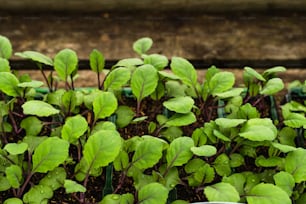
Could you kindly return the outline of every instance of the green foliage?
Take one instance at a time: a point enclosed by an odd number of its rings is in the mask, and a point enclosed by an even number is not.
[[[152,39],[148,37],[144,37],[139,39],[133,43],[133,50],[140,55],[145,54],[151,47],[153,43]]]
[[[30,115],[35,115],[41,117],[46,117],[57,114],[60,112],[58,109],[56,109],[51,105],[43,101],[35,100],[25,102],[22,106],[24,115],[25,114]]]
[[[149,183],[151,184],[146,185],[142,188],[139,190],[138,199],[140,204],[153,204],[162,203],[166,203],[168,195],[168,191],[162,184],[158,183]]]
[[[95,119],[96,122],[99,119],[103,119],[112,115],[116,110],[118,105],[117,100],[117,99],[113,93],[111,92],[100,92],[95,98],[93,102],[93,108]]]
[[[9,96],[15,97],[20,95],[20,88],[18,88],[19,81],[16,76],[11,73],[7,72],[0,72],[0,91],[1,91]]]
[[[209,201],[215,201],[234,202],[238,202],[240,199],[239,194],[235,188],[230,184],[221,182],[207,187],[204,190],[204,192]]]
[[[4,36],[0,35],[0,58],[9,59],[11,57],[12,53],[12,46],[10,40]]]
[[[101,73],[104,68],[105,64],[105,60],[103,54],[97,50],[95,48],[90,54],[89,58],[90,62],[90,66],[91,70],[97,73]]]
[[[81,136],[87,131],[88,127],[88,125],[86,119],[80,115],[78,115],[71,117],[67,118],[65,123],[61,131],[61,137],[66,140],[70,143],[75,143],[78,139]]]
[[[16,55],[23,58],[30,59],[35,62],[42,64],[49,65],[49,66],[53,66],[53,62],[52,59],[41,53],[34,51],[26,51],[22,52],[18,52],[14,54]]]
[[[69,49],[66,48],[57,53],[54,59],[54,68],[58,75],[61,80],[66,81],[69,76],[77,69],[78,59],[77,55],[76,54],[73,50]]]

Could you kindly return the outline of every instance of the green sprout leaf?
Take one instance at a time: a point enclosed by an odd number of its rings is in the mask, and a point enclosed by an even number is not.
[[[53,191],[49,186],[39,185],[34,185],[36,186],[32,186],[29,191],[25,194],[24,193],[23,199],[24,203],[33,204],[47,204],[49,199],[53,197]]]
[[[27,88],[37,88],[41,87],[44,83],[40,81],[35,80],[31,80],[33,81],[20,83],[19,82],[18,87]]]
[[[152,54],[150,55],[146,55],[142,56],[144,57],[144,64],[150,64],[154,66],[158,71],[159,69],[159,71],[164,69],[168,64],[168,60],[166,56],[158,54]]]
[[[148,37],[144,37],[139,39],[133,43],[133,50],[140,55],[144,54],[152,47],[153,41],[152,39]]]
[[[6,59],[2,58],[0,58],[0,72],[10,72],[10,68],[11,70],[9,63],[10,62]]]
[[[0,191],[5,191],[10,189],[11,187],[11,185],[8,179],[4,176],[0,176]]]
[[[120,194],[122,195],[116,194],[111,194],[104,196],[102,201],[98,204],[134,204],[134,197],[131,193],[127,193],[125,194]]]
[[[216,147],[215,147],[211,145],[202,145],[204,146],[196,147],[191,147],[191,151],[194,152],[192,153],[198,156],[202,156],[209,157],[214,155],[218,152],[217,151]]]
[[[53,62],[51,58],[47,57],[47,56],[35,51],[25,51],[23,52],[19,52],[15,53],[15,55],[20,57],[32,60],[32,61],[47,65],[52,66],[53,66]]]
[[[102,119],[103,119],[110,116],[116,111],[118,104],[117,99],[113,93],[111,92],[100,92],[96,97],[93,102],[93,110],[94,112],[95,120]]]
[[[139,200],[138,203],[141,204],[153,204],[162,203],[166,203],[168,196],[168,192],[167,188],[162,185],[163,184],[153,182],[153,183],[148,184],[143,187],[139,190],[138,199]]]
[[[261,156],[257,157],[255,162],[257,166],[266,167],[271,167],[280,166],[282,164],[283,160],[282,158],[277,157],[273,157],[265,158],[264,156],[260,155]]]
[[[215,159],[214,163],[214,167],[218,175],[223,176],[229,176],[231,173],[230,160],[228,156],[224,153],[222,154],[221,154]]]
[[[119,106],[115,112],[117,117],[115,122],[118,127],[121,128],[122,128],[130,124],[133,119],[135,114],[133,110],[130,107],[126,106]]]
[[[284,84],[282,80],[279,78],[275,78],[268,80],[266,84],[265,84],[263,88],[260,92],[260,94],[271,95],[275,94],[280,91],[284,88]]]
[[[244,79],[245,77],[250,78],[255,78],[261,81],[266,81],[266,79],[260,74],[255,70],[253,68],[249,67],[245,67],[244,70]]]
[[[202,184],[203,183],[209,183],[213,181],[215,177],[215,172],[213,168],[209,164],[205,163],[202,159],[197,158],[189,161],[184,168],[187,174],[188,173],[189,174],[188,179],[188,184],[191,186],[198,186]]]
[[[18,86],[19,82],[19,81],[16,77],[16,76],[9,72],[0,72],[0,91],[1,91],[9,96],[11,96],[15,97],[20,95]]]
[[[5,170],[6,176],[10,184],[13,188],[19,188],[21,184],[22,178],[23,178],[22,171],[21,167],[20,167],[17,165],[12,165],[8,167]]]
[[[105,59],[102,53],[96,49],[94,49],[90,54],[89,58],[90,62],[90,66],[91,70],[92,70],[97,73],[101,73],[104,68],[105,64]]]
[[[223,177],[222,180],[222,182],[231,184],[239,193],[239,195],[244,195],[245,193],[245,189],[244,189],[246,181],[246,176],[241,173],[235,173],[227,177]]]
[[[179,77],[183,82],[185,84],[191,87],[195,87],[197,83],[197,74],[195,69],[191,63],[185,59],[183,58],[177,57],[173,57],[170,65],[172,72]]]
[[[242,124],[247,120],[243,119],[237,119],[221,118],[217,118],[215,121],[217,125],[223,128],[231,128],[236,127],[241,124]]]
[[[86,192],[86,188],[80,184],[79,184],[75,181],[67,179],[64,181],[64,185],[65,191],[67,194],[70,193],[82,192]]]
[[[251,204],[281,204],[279,203],[286,204],[290,204],[292,203],[288,195],[285,191],[278,187],[272,184],[270,184],[260,183],[252,188],[248,194],[246,198],[248,203]]]
[[[26,135],[36,136],[37,135],[41,132],[43,126],[43,122],[39,120],[36,116],[29,116],[21,121],[20,127],[21,127],[26,130]]]
[[[210,80],[208,85],[209,87],[210,93],[214,96],[219,93],[222,93],[231,89],[235,82],[235,77],[233,73],[229,72],[221,72],[214,74],[214,75]]]
[[[204,189],[204,193],[206,197],[207,197],[209,201],[214,201],[233,202],[238,202],[240,199],[239,193],[237,191],[231,184],[222,182],[209,186],[208,186]]]
[[[171,143],[168,149],[167,148],[167,153],[166,158],[168,166],[172,167],[175,166],[181,166],[186,163],[192,158],[193,154],[190,149],[194,146],[194,142],[193,142],[192,138],[188,137],[181,137],[174,139]]]
[[[166,125],[169,126],[184,126],[194,123],[196,120],[196,118],[193,112],[188,112],[190,113],[184,114],[176,113],[167,120],[169,121],[166,121]]]
[[[282,189],[286,192],[287,192],[288,196],[291,196],[293,192],[293,190],[295,186],[295,182],[294,178],[291,174],[287,172],[281,171],[273,176],[276,186],[280,187]]]
[[[9,59],[11,57],[12,53],[12,46],[9,40],[9,39],[4,36],[0,35],[0,58]]]
[[[107,76],[104,82],[104,90],[108,91],[109,90],[114,90],[121,89],[130,79],[131,75],[131,71],[128,69],[123,67],[119,67],[111,71],[110,72]]]
[[[21,199],[17,198],[8,198],[10,199],[6,199],[3,204],[23,204],[23,201]]]
[[[285,160],[285,171],[293,175],[294,178],[296,183],[300,183],[304,181],[306,181],[306,164],[303,162],[300,161],[305,161],[306,157],[306,150],[304,149],[300,149],[300,148],[295,151],[289,152]]]
[[[22,154],[27,150],[28,146],[28,144],[26,143],[9,143],[5,145],[4,150],[6,150],[9,154],[14,155]]]
[[[62,187],[63,184],[66,178],[66,172],[64,168],[62,167],[56,167],[55,169],[49,172],[48,173],[45,177],[41,179],[39,183],[40,185],[49,186],[54,191],[61,187]]]
[[[49,138],[48,138],[38,145],[34,152],[33,157],[33,172],[45,173],[49,171],[51,171],[64,162],[68,157],[69,148],[69,144],[68,142],[57,137],[51,137]]]
[[[48,138],[45,136],[43,137],[39,136],[41,137],[33,136],[26,136],[23,138],[23,142],[27,144],[28,144],[28,150],[31,154],[33,152],[38,145],[46,139]]]
[[[61,137],[66,140],[70,143],[73,143],[88,130],[88,125],[86,119],[80,115],[77,115],[72,117],[67,118],[61,132]]]
[[[187,96],[181,96],[183,97],[178,97],[172,98],[167,101],[166,101],[162,104],[168,109],[175,112],[185,114],[190,112],[194,104],[194,100],[191,97]]]
[[[31,115],[35,115],[41,117],[46,117],[57,114],[60,112],[58,109],[56,109],[51,105],[43,101],[36,100],[33,100],[25,102],[22,106],[24,114]]]
[[[54,59],[54,68],[56,71],[60,79],[66,81],[67,77],[71,75],[77,68],[78,63],[78,59],[77,55],[73,50],[69,49],[65,48],[67,49],[62,50],[57,54],[56,55]]]

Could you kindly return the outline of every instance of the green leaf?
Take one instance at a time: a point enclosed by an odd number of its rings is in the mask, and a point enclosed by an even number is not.
[[[156,69],[151,65],[145,65],[141,66],[135,70],[131,78],[131,86],[133,94],[135,95],[138,101],[141,101],[144,97],[148,96],[154,92],[158,84],[158,75]]]
[[[158,71],[159,69],[159,71],[164,69],[168,64],[168,60],[166,56],[158,54],[153,54],[149,55],[145,55],[143,56],[144,60],[145,65],[146,64],[150,64],[154,66]]]
[[[162,185],[162,184],[154,182],[146,185],[142,188],[139,190],[138,197],[138,203],[141,204],[151,204],[166,203],[168,196],[168,192],[167,188]]]
[[[15,97],[20,95],[19,89],[18,87],[19,81],[16,77],[16,76],[9,72],[0,72],[0,91],[1,91],[6,94],[6,95]]]
[[[217,118],[215,121],[217,125],[223,128],[231,128],[236,127],[241,124],[242,124],[247,120],[243,119],[237,119],[221,118]]]
[[[189,125],[195,122],[196,120],[196,118],[193,112],[190,112],[186,114],[175,113],[173,116],[170,117],[166,123],[167,126],[184,126]]]
[[[218,175],[223,176],[229,176],[231,173],[230,160],[228,156],[224,153],[221,154],[215,159],[214,163],[214,167]]]
[[[305,161],[306,157],[306,150],[300,148],[296,150],[289,153],[288,154],[285,160],[285,171],[293,175],[294,178],[296,183],[300,183],[304,181],[306,181],[306,164],[303,162],[300,161]]]
[[[266,84],[265,84],[263,88],[260,92],[260,94],[271,95],[273,95],[280,91],[284,88],[284,84],[282,80],[279,78],[275,78],[268,80]]]
[[[129,156],[127,152],[122,150],[116,158],[113,163],[114,167],[116,171],[121,171],[127,168],[129,164]]]
[[[0,191],[5,191],[10,189],[11,187],[11,185],[8,179],[4,176],[0,175]]]
[[[233,174],[228,177],[224,177],[222,178],[222,182],[231,184],[237,191],[238,191],[239,195],[244,195],[245,193],[244,186],[245,188],[246,179],[245,175],[244,175],[241,173],[237,173]]]
[[[186,163],[192,158],[193,154],[190,149],[194,146],[194,142],[193,142],[192,138],[188,137],[181,137],[174,139],[167,150],[166,158],[168,167],[179,166],[181,166]]]
[[[214,131],[213,129],[213,133],[215,137],[226,142],[230,142],[231,140],[221,132],[219,130],[215,129]]]
[[[284,145],[287,145],[295,147],[295,139],[297,135],[296,129],[295,131],[293,128],[289,127],[285,127],[283,128],[278,132],[279,138],[280,143]]]
[[[6,199],[3,204],[23,204],[23,201],[21,199],[17,198],[8,198],[10,199]]]
[[[121,89],[130,79],[131,75],[131,71],[128,69],[123,67],[119,67],[119,68],[114,69],[111,71],[109,73],[106,78],[104,82],[104,90],[114,90]]]
[[[140,55],[144,54],[152,47],[153,41],[151,38],[147,37],[144,37],[139,39],[133,43],[133,50]]]
[[[82,192],[86,192],[86,188],[82,185],[77,183],[78,182],[71,180],[67,179],[64,181],[64,185],[65,191],[67,194],[71,193]]]
[[[27,88],[37,88],[41,87],[44,83],[40,81],[35,80],[31,80],[33,81],[20,83],[19,82],[18,87]]]
[[[37,146],[46,139],[48,138],[46,136],[44,137],[29,136],[25,136],[23,139],[23,142],[28,144],[28,150],[31,154]]]
[[[208,201],[214,201],[233,202],[238,202],[240,199],[239,193],[237,191],[231,184],[222,182],[209,186],[208,186],[204,189],[204,193],[205,195],[208,199]]]
[[[273,142],[272,145],[272,146],[276,148],[282,152],[286,153],[297,150],[297,148],[289,145],[280,144],[280,143]]]
[[[96,97],[93,102],[93,110],[94,112],[95,120],[102,119],[103,119],[110,116],[116,111],[118,104],[117,99],[113,93],[111,92],[100,92]]]
[[[77,100],[76,96],[76,92],[72,90],[68,90],[70,91],[66,91],[61,97],[61,102],[62,102],[61,104],[66,112],[73,112],[74,108],[75,110]]]
[[[280,188],[272,184],[269,184],[261,183],[253,187],[246,197],[248,203],[251,204],[281,204],[279,203],[286,204],[290,204],[292,203],[287,193]]]
[[[32,60],[32,61],[47,65],[52,66],[53,66],[53,62],[52,59],[45,55],[41,53],[34,51],[25,51],[23,52],[19,52],[15,53],[15,55],[20,57]]]
[[[216,147],[215,147],[211,145],[202,145],[204,146],[196,147],[191,147],[191,151],[194,152],[192,153],[198,156],[202,156],[209,157],[214,155],[218,152],[217,151]]]
[[[266,79],[268,79],[274,75],[280,72],[285,72],[286,70],[286,68],[282,66],[277,66],[275,67],[274,67],[267,69],[263,72],[263,77]]]
[[[168,109],[175,112],[185,114],[190,112],[194,104],[194,100],[191,97],[187,96],[180,96],[182,97],[178,97],[172,98],[162,103]]]
[[[46,173],[46,172],[51,171],[64,162],[68,157],[69,148],[69,144],[68,142],[57,137],[51,137],[49,138],[48,138],[38,145],[34,152],[33,157],[33,166],[32,170],[33,172]]]
[[[26,151],[28,147],[27,143],[23,143],[24,142],[20,143],[9,143],[5,145],[4,150],[6,150],[9,154],[14,155],[22,154]]]
[[[264,156],[260,155],[261,156],[257,157],[255,162],[257,166],[266,167],[271,167],[280,166],[282,164],[283,160],[282,158],[277,157],[273,157],[265,158]]]
[[[96,49],[93,49],[91,53],[90,54],[89,58],[90,62],[90,66],[91,70],[97,73],[101,73],[104,68],[105,64],[105,59],[102,53]]]
[[[1,58],[0,59],[0,72],[10,72],[11,68],[10,69],[9,61],[7,59]]]
[[[111,130],[102,130],[97,132],[90,136],[85,145],[84,148],[83,152],[84,158],[90,167],[95,169],[106,166],[111,162],[113,162],[119,153],[122,144],[120,135],[117,131]]]
[[[229,72],[219,72],[214,75],[209,82],[209,87],[210,93],[214,96],[219,93],[222,93],[231,89],[235,82],[235,77],[233,73]]]
[[[245,67],[244,70],[244,75],[246,75],[251,78],[255,78],[261,81],[266,81],[266,79],[260,74],[255,70],[253,68],[249,67]]]
[[[119,106],[115,113],[117,117],[115,122],[118,127],[121,128],[122,128],[130,124],[133,119],[135,114],[133,110],[130,107],[126,106]]]
[[[35,115],[41,117],[46,117],[57,114],[60,112],[58,109],[56,109],[51,105],[43,101],[36,100],[33,100],[25,102],[22,106],[24,114],[29,115]]]
[[[255,118],[247,121],[242,128],[240,133],[238,134],[242,137],[248,139],[252,141],[263,141],[267,140],[271,141],[275,139],[277,135],[277,131],[276,127],[273,124],[272,120],[267,118]]]
[[[4,36],[0,35],[0,58],[9,59],[11,57],[12,53],[12,46],[9,39]]]
[[[47,204],[49,199],[53,197],[53,191],[49,186],[39,185],[34,185],[36,186],[32,186],[29,191],[25,194],[24,193],[23,199],[24,203],[35,204]]]
[[[234,88],[230,89],[230,90],[219,93],[214,94],[218,97],[218,98],[223,99],[234,97],[242,95],[241,94],[244,90],[244,88]]]
[[[102,201],[98,204],[134,204],[134,197],[131,193],[127,193],[125,194],[120,194],[122,195],[116,194],[111,194],[104,196]]]
[[[141,59],[137,58],[125,58],[127,59],[123,59],[117,62],[113,67],[125,67],[132,71],[136,69],[137,66],[142,65],[143,65],[143,61]]]
[[[204,183],[209,183],[213,181],[215,177],[215,172],[213,168],[202,160],[198,158],[197,158],[189,161],[184,168],[187,174],[188,173],[189,174],[188,179],[188,184],[191,186],[198,186]]]
[[[57,53],[54,59],[54,68],[56,71],[60,79],[66,81],[67,77],[71,75],[77,68],[78,63],[78,59],[77,55],[74,50],[68,49],[67,48],[62,50],[58,53]]]
[[[245,163],[244,158],[241,154],[235,153],[234,153],[230,155],[230,167],[235,168],[240,166],[244,164]]]
[[[17,165],[12,165],[8,167],[5,170],[6,176],[10,184],[13,188],[19,188],[21,184],[22,178],[23,178],[22,171],[21,167],[20,167]]]
[[[66,172],[64,168],[62,167],[56,167],[55,169],[49,172],[48,173],[45,177],[42,178],[39,182],[40,185],[49,186],[54,191],[63,186],[63,184],[66,178]]]
[[[107,121],[101,121],[97,123],[96,124],[92,130],[91,129],[91,134],[93,134],[101,130],[116,130],[116,126],[113,122]]]
[[[293,190],[295,186],[295,182],[294,178],[291,174],[287,172],[281,171],[273,176],[276,186],[280,187],[282,189],[286,192],[287,192],[288,196],[291,196],[293,192]]]
[[[37,117],[33,116],[29,116],[21,121],[20,127],[21,127],[26,130],[26,135],[36,136],[37,135],[40,133],[43,127],[43,122],[38,119]]]
[[[88,129],[88,125],[86,119],[80,115],[78,115],[71,117],[67,118],[64,125],[61,131],[61,137],[70,143],[73,143],[77,141],[79,137],[83,135],[87,130]]]
[[[191,87],[195,87],[197,82],[197,73],[195,69],[191,63],[185,59],[183,58],[177,57],[173,57],[170,65],[172,72],[179,77],[183,82],[185,84]]]

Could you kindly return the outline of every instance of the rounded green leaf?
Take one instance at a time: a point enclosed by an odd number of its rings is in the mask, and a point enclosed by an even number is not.
[[[133,119],[135,115],[134,111],[130,108],[132,107],[124,106],[119,106],[115,113],[117,117],[115,122],[118,127],[121,128],[122,128],[128,125]]]
[[[229,72],[220,72],[215,74],[214,74],[212,78],[210,79],[209,83],[208,87],[209,86],[210,93],[213,95],[227,91],[232,88],[235,82],[235,77],[233,73]]]
[[[129,193],[125,193],[127,194],[118,195],[120,194],[109,194],[103,197],[103,200],[98,204],[134,204],[134,198],[133,194]]]
[[[185,84],[192,87],[195,87],[197,82],[197,74],[196,70],[192,64],[190,62],[183,58],[177,57],[173,57],[170,65],[172,72],[179,77],[183,82]]]
[[[244,70],[244,79],[246,75],[248,78],[255,78],[261,81],[266,81],[266,79],[260,74],[255,70],[253,68],[249,67],[245,67]]]
[[[167,165],[171,167],[176,166],[180,166],[186,163],[192,158],[193,154],[190,149],[194,146],[194,142],[193,142],[192,138],[188,137],[181,137],[174,139],[170,144],[169,148],[167,150],[166,161],[167,159]]]
[[[194,100],[191,97],[187,96],[180,96],[178,97],[172,98],[164,102],[163,105],[168,109],[175,112],[184,114],[185,113],[189,113],[191,110],[194,104]]]
[[[5,177],[4,176],[0,176],[0,191],[5,191],[10,189],[11,187],[9,180]]]
[[[90,66],[91,70],[92,70],[97,73],[101,73],[104,68],[105,64],[105,59],[102,53],[96,49],[93,49],[91,53],[90,54],[89,58],[90,62]]]
[[[292,203],[288,195],[285,191],[278,187],[272,184],[270,184],[260,183],[252,188],[246,197],[248,203],[251,204],[290,204]]]
[[[138,203],[141,204],[153,204],[166,203],[168,196],[168,192],[167,188],[162,185],[162,184],[154,182],[146,185],[139,190],[138,197]]]
[[[261,156],[257,157],[255,162],[257,166],[266,167],[272,167],[279,166],[283,163],[283,159],[279,157],[271,156],[273,157],[265,158],[264,156],[260,155]]]
[[[5,169],[5,173],[8,180],[10,184],[13,188],[19,188],[21,184],[22,178],[23,178],[22,171],[21,167],[17,165],[12,165],[10,166]]]
[[[6,199],[3,204],[23,204],[23,201],[21,199],[17,198],[8,198],[10,199]]]
[[[295,182],[294,178],[291,174],[287,172],[281,171],[273,176],[276,186],[280,187],[282,189],[286,192],[287,192],[288,196],[291,196],[293,192],[293,190],[295,186]]]
[[[48,200],[53,197],[53,191],[49,186],[39,185],[34,185],[36,186],[32,186],[28,192],[23,196],[23,201],[26,203],[48,203]]]
[[[30,59],[33,61],[43,64],[51,66],[53,66],[53,63],[52,59],[45,55],[41,53],[34,51],[26,51],[22,52],[18,52],[14,54],[16,55],[23,58]]]
[[[297,150],[297,148],[293,146],[282,144],[274,142],[273,141],[272,146],[278,149],[282,152],[286,153]]]
[[[21,121],[20,127],[21,127],[26,130],[26,135],[36,136],[37,135],[41,132],[43,126],[43,122],[38,119],[37,117],[33,116],[29,116]]]
[[[65,169],[62,167],[58,167],[53,170],[49,172],[48,173],[48,174],[39,181],[39,184],[42,185],[51,187],[54,191],[61,187],[62,187],[67,175]]]
[[[216,147],[209,145],[202,145],[204,146],[196,147],[191,147],[191,151],[194,152],[192,153],[198,156],[202,156],[209,157],[215,155],[217,151]]]
[[[275,78],[268,80],[266,84],[265,84],[263,88],[260,92],[260,94],[271,95],[275,94],[280,91],[284,88],[284,84],[282,80],[279,78]]]
[[[24,114],[29,115],[35,115],[41,117],[46,117],[57,114],[60,112],[58,109],[56,109],[51,105],[43,101],[36,100],[33,100],[25,102],[22,106]]]
[[[240,96],[241,94],[244,90],[244,88],[233,88],[229,90],[224,92],[214,94],[219,98],[222,99],[236,97],[236,96]]]
[[[113,93],[111,92],[100,92],[96,97],[93,102],[93,108],[95,119],[95,120],[99,119],[103,119],[110,116],[116,111],[118,104],[117,99]]]
[[[222,182],[209,186],[208,186],[204,189],[204,193],[205,195],[208,199],[208,201],[213,201],[232,202],[238,202],[240,199],[239,193],[237,191],[231,184]]]
[[[26,151],[28,147],[27,143],[9,143],[5,145],[4,150],[6,150],[9,154],[14,155],[22,154]]]
[[[145,55],[144,58],[144,63],[146,64],[150,64],[154,66],[157,70],[163,70],[168,64],[168,60],[166,56],[158,54],[152,54],[150,55]]]
[[[77,183],[78,182],[71,180],[67,179],[64,181],[64,185],[65,191],[67,194],[71,193],[82,192],[86,192],[86,188],[82,185]]]
[[[10,68],[9,61],[7,59],[1,58],[0,59],[0,72],[10,72]]]
[[[77,55],[74,50],[69,49],[65,48],[67,49],[62,50],[58,53],[56,55],[54,59],[54,68],[56,71],[60,79],[66,81],[67,77],[71,75],[77,68],[78,63],[78,59]]]
[[[237,119],[221,118],[217,118],[215,121],[217,125],[223,128],[229,128],[236,127],[241,124],[245,122],[247,120],[243,119]]]
[[[49,137],[37,146],[34,152],[32,160],[33,160],[33,166],[32,171],[34,172],[45,173],[52,170],[57,167],[65,161],[68,157],[69,148],[69,144],[68,142],[57,137]]]
[[[229,176],[231,173],[230,159],[229,158],[225,153],[220,154],[215,160],[214,163],[214,167],[218,175],[223,176]]]
[[[131,71],[128,69],[123,67],[119,67],[119,68],[114,69],[111,71],[109,73],[106,78],[104,82],[104,90],[110,90],[108,89],[114,90],[121,89],[130,79],[131,75]]]
[[[150,38],[148,37],[144,37],[139,39],[133,43],[133,50],[140,55],[144,54],[151,48],[153,44],[153,40]]]
[[[193,112],[191,112],[184,114],[176,113],[172,116],[170,117],[166,123],[167,126],[185,126],[194,123],[196,120],[196,118]]]
[[[0,35],[0,58],[9,59],[11,57],[12,53],[12,46],[9,39],[4,36]]]
[[[27,88],[38,88],[42,86],[43,84],[44,86],[44,83],[40,81],[35,80],[31,80],[33,81],[20,83],[19,82],[18,87]]]
[[[138,101],[141,101],[144,97],[148,96],[154,92],[158,84],[158,75],[156,69],[151,65],[147,64],[139,67],[135,70],[131,78],[131,86],[133,94],[135,95]]]
[[[66,140],[70,143],[73,143],[81,136],[86,132],[88,128],[88,124],[85,118],[80,115],[78,115],[71,117],[67,118],[61,132],[61,137]]]
[[[0,91],[1,91],[9,96],[11,96],[15,97],[20,95],[18,87],[19,81],[16,77],[16,76],[9,72],[0,72]]]
[[[301,162],[306,160],[306,150],[300,148],[296,150],[289,153],[288,154],[285,160],[285,171],[293,175],[294,178],[296,183],[300,183],[304,181],[306,181],[306,163],[303,162]]]

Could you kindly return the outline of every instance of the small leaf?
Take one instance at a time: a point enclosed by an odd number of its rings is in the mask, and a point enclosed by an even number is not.
[[[185,59],[183,58],[177,57],[173,57],[170,65],[172,72],[179,77],[183,82],[185,84],[191,87],[195,87],[197,82],[197,74],[195,69],[191,63]]]
[[[12,46],[9,39],[4,36],[0,35],[0,58],[9,59],[11,57],[12,53]]]
[[[27,88],[37,88],[41,87],[44,83],[40,81],[35,80],[31,80],[33,81],[20,83],[19,82],[18,87]]]
[[[21,121],[20,127],[21,127],[26,130],[26,135],[36,136],[37,135],[40,133],[43,127],[43,122],[38,119],[37,117],[33,116],[29,116]]]
[[[89,58],[90,60],[90,66],[91,70],[92,70],[97,73],[101,73],[104,68],[105,64],[105,60],[103,54],[99,51],[96,49],[94,49],[90,54]]]
[[[263,77],[267,79],[271,77],[273,77],[273,75],[274,75],[281,72],[285,72],[286,70],[286,68],[282,66],[277,66],[275,67],[274,67],[267,69],[263,72]]]
[[[306,157],[306,150],[300,148],[296,150],[289,153],[288,154],[285,160],[285,171],[293,175],[294,178],[296,183],[300,183],[304,181],[306,181],[306,164],[303,162],[300,161],[305,161]]]
[[[36,186],[32,186],[28,192],[24,194],[23,199],[24,202],[27,203],[31,204],[33,203],[37,204],[36,203],[44,204],[48,203],[48,200],[53,197],[53,191],[49,186],[39,185],[34,185]]]
[[[273,157],[265,158],[264,156],[260,155],[261,156],[257,157],[255,162],[257,166],[266,167],[271,167],[280,166],[282,164],[283,160],[282,158],[277,157]]]
[[[9,154],[14,155],[22,154],[26,151],[28,147],[27,143],[9,143],[5,145],[4,150],[6,150]]]
[[[183,97],[178,97],[172,98],[164,102],[163,105],[168,109],[175,112],[185,114],[190,112],[194,104],[194,100],[191,97],[187,96],[181,96]]]
[[[159,69],[159,71],[164,69],[168,64],[168,60],[166,56],[158,54],[152,54],[150,55],[145,55],[144,58],[144,63],[146,64],[150,64],[154,66],[158,71]]]
[[[6,176],[10,184],[13,188],[19,188],[21,184],[21,181],[23,177],[22,173],[22,169],[17,165],[12,165],[8,167],[5,170]]]
[[[23,139],[23,142],[28,144],[28,150],[31,154],[37,146],[46,139],[49,138],[45,136],[43,137],[29,136],[25,136]]]
[[[238,202],[240,199],[239,193],[237,191],[231,184],[222,182],[209,186],[208,186],[204,189],[204,193],[205,195],[208,199],[208,201],[213,201],[232,202]]]
[[[271,95],[275,94],[280,91],[284,88],[284,84],[282,80],[279,78],[275,78],[268,80],[266,84],[265,84],[263,88],[260,92],[260,94]]]
[[[214,94],[218,97],[218,98],[223,99],[234,97],[242,95],[241,94],[244,90],[244,88],[234,88],[230,89],[230,90],[219,93]]]
[[[194,142],[193,142],[192,138],[188,137],[179,137],[172,141],[168,149],[167,150],[166,160],[167,160],[168,167],[179,166],[180,166],[186,163],[192,158],[193,154],[190,149],[194,146]]]
[[[202,156],[209,157],[215,155],[217,151],[216,147],[209,145],[202,145],[204,146],[196,147],[191,147],[191,151],[196,155],[198,156]]]
[[[231,128],[236,127],[241,124],[242,124],[247,120],[243,119],[237,119],[221,118],[217,118],[215,121],[217,125],[223,128]]]
[[[282,152],[286,153],[297,150],[297,148],[292,146],[278,143],[274,142],[273,141],[272,146],[278,149]]]
[[[9,61],[7,59],[1,58],[0,59],[0,72],[10,72],[11,68],[10,69]]]
[[[250,67],[245,67],[244,70],[244,75],[248,75],[248,77],[256,78],[257,79],[261,81],[266,81],[265,77],[264,79],[262,75],[257,72],[257,71]]]
[[[127,194],[109,194],[103,197],[103,200],[98,204],[134,204],[134,198],[133,194],[129,193],[125,193]]]
[[[41,117],[46,117],[57,114],[60,112],[58,109],[56,109],[51,105],[43,101],[36,100],[33,100],[25,102],[22,106],[24,114],[29,115],[35,115]]]
[[[213,96],[219,93],[221,93],[229,90],[230,89],[231,89],[235,82],[235,77],[233,73],[229,72],[219,72],[214,75],[209,82],[209,89],[211,93]]]
[[[151,47],[153,43],[152,39],[148,37],[144,37],[139,39],[133,43],[133,50],[140,55],[145,54]]]
[[[215,159],[214,163],[214,167],[218,175],[223,176],[229,176],[231,173],[230,160],[228,156],[224,153],[221,154]]]
[[[120,128],[122,128],[130,124],[133,119],[135,114],[133,110],[130,107],[126,106],[119,106],[115,113],[117,117],[116,120],[116,125]]]
[[[93,109],[95,117],[95,120],[102,119],[103,119],[110,116],[114,113],[117,108],[118,104],[117,99],[113,93],[111,92],[100,92],[96,97],[93,102]]]
[[[23,204],[23,201],[21,199],[17,198],[8,198],[10,199],[6,199],[3,204]]]
[[[65,191],[67,194],[71,193],[82,192],[86,192],[86,188],[82,185],[77,183],[78,182],[71,180],[67,179],[64,181],[64,185]]]
[[[11,187],[11,185],[9,181],[6,177],[1,175],[0,178],[0,191],[6,191],[10,189]]]
[[[286,192],[287,192],[288,196],[291,196],[293,192],[293,190],[295,186],[295,181],[293,177],[290,173],[282,171],[273,176],[276,186],[280,187],[282,189]]]
[[[108,91],[109,90],[114,90],[121,89],[130,79],[131,75],[131,71],[128,69],[123,67],[119,67],[119,68],[114,69],[111,71],[109,73],[106,78],[104,82],[104,90]]]
[[[168,196],[168,191],[166,187],[159,183],[151,183],[144,186],[144,187],[139,190],[138,197],[138,203],[141,204],[149,204],[166,203]]]
[[[58,166],[58,165],[63,163],[68,157],[69,145],[69,143],[57,137],[50,137],[48,138],[38,145],[34,152],[33,157],[33,167],[32,171],[34,172],[45,173],[52,170]]]
[[[66,81],[67,77],[71,75],[77,68],[78,63],[78,59],[77,55],[74,50],[68,49],[67,48],[62,50],[58,53],[57,53],[54,59],[54,68],[56,71],[60,79]]]
[[[196,121],[196,117],[195,117],[194,113],[190,112],[186,114],[181,114],[177,113],[170,117],[166,123],[167,126],[184,126],[189,125],[195,122]]]
[[[246,181],[246,176],[241,173],[235,173],[233,174],[228,177],[224,177],[222,178],[222,182],[231,184],[237,191],[238,191],[239,195],[244,195],[245,193],[245,189],[244,189]]]
[[[53,66],[53,62],[51,58],[47,57],[47,56],[35,51],[26,51],[22,52],[19,52],[15,53],[15,55],[23,58],[30,59],[35,62],[36,62],[47,65],[52,66]]]
[[[253,187],[246,197],[248,203],[251,204],[281,204],[279,203],[286,204],[290,204],[292,203],[287,193],[280,188],[272,184],[269,184],[261,183]]]
[[[73,143],[81,136],[86,132],[88,128],[88,124],[85,118],[80,115],[75,115],[77,116],[70,117],[66,119],[65,123],[62,128],[61,135],[61,137],[69,142],[69,143]]]
[[[55,169],[49,172],[48,173],[45,177],[40,180],[39,183],[40,185],[49,186],[54,191],[61,187],[62,187],[63,184],[66,178],[66,172],[64,168],[62,167],[56,167]]]
[[[16,77],[16,76],[9,72],[0,72],[0,91],[1,91],[9,96],[11,96],[15,97],[20,95],[18,86],[19,82],[19,81]]]

